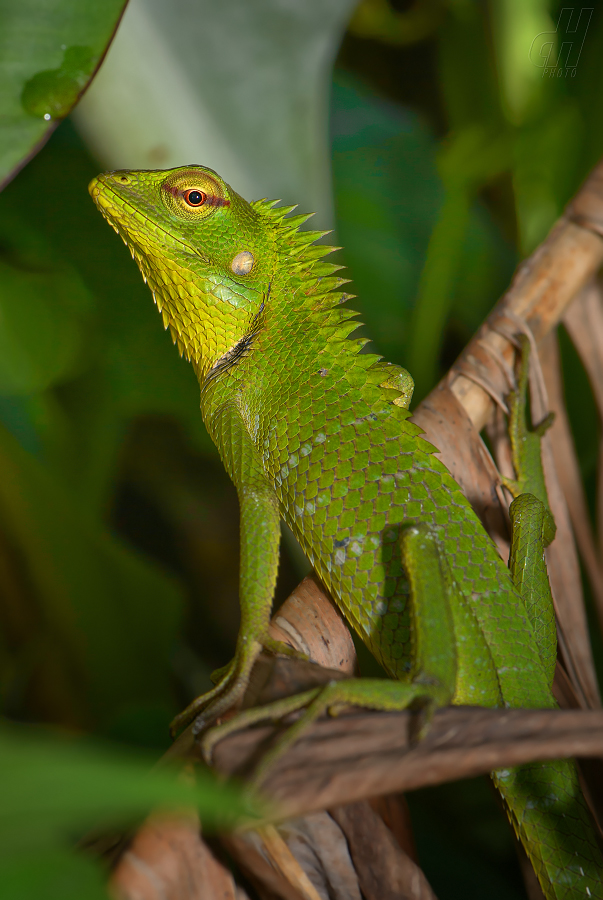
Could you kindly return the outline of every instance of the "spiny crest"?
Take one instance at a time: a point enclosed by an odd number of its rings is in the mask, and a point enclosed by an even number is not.
[[[273,207],[278,201],[259,200],[252,203],[252,207],[266,220],[276,237],[282,259],[287,261],[287,268],[291,275],[297,276],[304,285],[304,293],[308,298],[308,306],[315,310],[328,308],[339,305],[352,296],[341,293],[338,289],[350,281],[349,279],[333,276],[344,267],[339,264],[323,261],[324,257],[341,248],[336,246],[324,245],[316,245],[316,241],[331,233],[330,231],[301,231],[301,226],[312,217],[314,213],[290,216],[297,206]],[[349,310],[346,317],[356,314]]]
[[[301,231],[301,226],[315,215],[314,213],[302,214],[295,216],[289,216],[297,207],[297,205],[278,207],[274,208],[274,204],[281,201],[273,201],[262,200],[252,202],[251,206],[264,218],[270,221],[271,226],[275,229],[278,239],[286,244],[290,254],[297,256],[303,256],[305,261],[309,262],[314,259],[318,259],[341,248],[327,245],[311,246],[319,239],[331,233],[331,230],[319,231]]]
[[[360,382],[380,387],[388,404],[396,404],[398,416],[406,418],[413,391],[412,379],[406,370],[385,361],[378,354],[362,352],[370,340],[349,336],[364,323],[358,321],[358,311],[340,305],[356,296],[339,290],[345,284],[349,284],[350,278],[334,277],[336,272],[346,267],[335,263],[323,262],[323,258],[341,247],[314,243],[331,231],[300,231],[301,226],[314,214],[290,216],[297,206],[273,207],[275,202],[264,201],[253,204],[259,213],[269,219],[276,231],[290,268],[304,282],[304,292],[308,297],[317,326],[328,339],[328,347],[335,357],[348,359],[351,364],[347,374],[355,373]]]
[[[340,305],[356,295],[338,290],[351,280],[334,275],[345,267],[339,264],[323,261],[324,257],[340,249],[339,246],[316,244],[316,241],[330,234],[330,230],[300,231],[301,227],[314,213],[289,216],[298,206],[274,207],[275,201],[261,200],[251,204],[257,212],[268,220],[275,231],[277,240],[290,272],[303,281],[304,291],[309,308],[320,317],[320,327],[326,328],[337,342],[345,340],[349,349],[356,354],[366,341],[359,342],[347,340],[350,333],[361,325],[356,320],[357,312],[349,308],[340,309]]]
[[[297,206],[275,207],[276,201],[261,200],[252,204],[255,210],[269,221],[275,232],[289,269],[303,281],[304,290],[315,326],[327,340],[327,348],[334,357],[348,360],[348,375],[355,371],[358,381],[381,387],[388,404],[393,403],[400,407],[407,406],[410,399],[407,386],[399,386],[396,381],[396,373],[405,371],[383,361],[380,355],[361,352],[370,341],[365,338],[354,338],[349,336],[363,324],[357,320],[358,312],[340,305],[356,295],[338,290],[351,279],[333,276],[344,266],[323,261],[324,257],[341,248],[336,246],[316,245],[316,241],[330,233],[329,231],[300,231],[301,226],[314,214],[290,216]],[[398,414],[406,418],[408,411],[399,407]]]

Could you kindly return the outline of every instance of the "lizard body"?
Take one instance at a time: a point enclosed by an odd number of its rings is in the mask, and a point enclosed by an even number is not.
[[[191,708],[215,716],[233,704],[245,689],[252,664],[262,648],[283,650],[266,636],[278,564],[281,515],[346,617],[394,681],[354,680],[329,688],[316,698],[308,714],[345,702],[380,708],[399,708],[414,703],[553,708],[551,689],[556,654],[550,600],[542,601],[539,587],[526,604],[468,501],[417,426],[410,421],[407,373],[360,349],[365,342],[349,338],[358,324],[348,307],[336,266],[322,259],[332,248],[313,245],[321,233],[298,231],[305,218],[263,201],[248,204],[210,169],[192,166],[166,172],[118,172],[101,175],[89,186],[96,204],[128,245],[182,354],[191,361],[201,384],[201,410],[209,432],[238,491],[241,509],[241,624],[235,658],[222,672],[218,685]],[[602,861],[572,762],[562,761],[493,773],[510,818],[533,863],[547,898],[603,897]],[[532,519],[531,494],[515,500],[518,520]]]

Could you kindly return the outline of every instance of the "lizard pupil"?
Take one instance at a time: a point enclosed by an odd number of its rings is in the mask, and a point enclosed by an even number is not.
[[[203,192],[196,190],[190,190],[185,192],[184,197],[185,200],[189,206],[197,207],[201,205],[205,202],[206,196]]]

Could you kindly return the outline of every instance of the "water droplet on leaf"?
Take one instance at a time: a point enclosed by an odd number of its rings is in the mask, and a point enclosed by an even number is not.
[[[40,72],[33,76],[24,86],[21,97],[21,102],[24,109],[30,115],[43,118],[47,121],[53,118],[64,118],[74,105],[93,72],[98,60],[91,48],[84,46],[72,46],[65,50],[62,64],[59,68]]]

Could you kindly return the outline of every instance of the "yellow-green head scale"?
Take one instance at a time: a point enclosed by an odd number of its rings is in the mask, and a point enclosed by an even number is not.
[[[129,248],[180,351],[193,363],[203,389],[219,374],[229,373],[231,382],[245,376],[239,367],[236,376],[233,365],[254,350],[255,364],[252,382],[267,394],[267,384],[272,384],[272,400],[279,394],[286,371],[288,394],[295,394],[296,384],[312,382],[320,394],[344,366],[353,382],[366,382],[368,369],[372,384],[386,383],[388,400],[407,406],[410,399],[409,387],[391,380],[398,368],[379,362],[378,356],[358,353],[367,341],[347,339],[357,325],[354,311],[340,305],[348,296],[338,290],[347,280],[334,275],[341,266],[322,260],[335,248],[314,244],[325,232],[299,230],[309,215],[290,216],[294,207],[274,208],[274,203],[264,200],[248,203],[212,170],[201,166],[188,166],[166,171],[119,171],[102,174],[91,182],[89,190],[98,207]],[[337,370],[327,361],[337,358]]]
[[[267,296],[272,275],[276,266],[276,249],[274,227],[261,226],[261,213],[244,200],[212,170],[199,166],[188,166],[169,171],[120,171],[103,174],[90,183],[90,193],[101,211],[129,247],[153,293],[155,301],[181,352],[192,361],[200,374],[204,374],[251,330]]]

